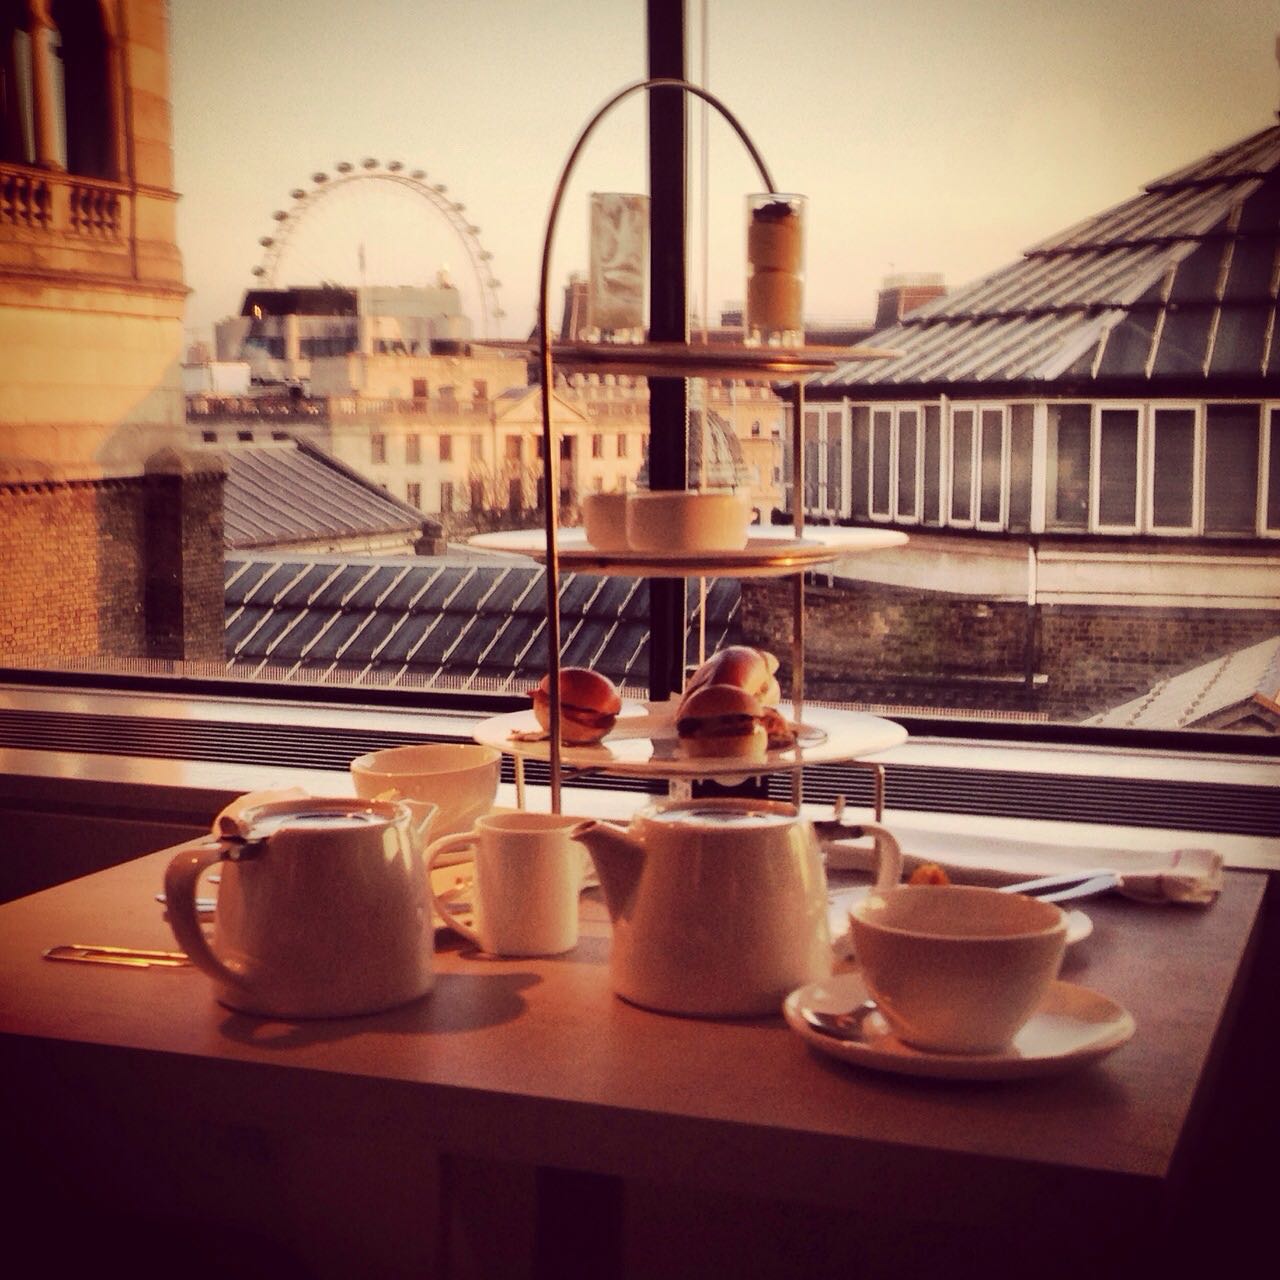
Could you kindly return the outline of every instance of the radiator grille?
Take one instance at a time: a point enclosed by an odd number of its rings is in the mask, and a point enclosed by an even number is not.
[[[894,809],[1123,825],[1272,837],[1280,835],[1280,788],[1207,782],[1169,781],[892,764],[885,765],[887,805]],[[14,748],[282,767],[345,770],[351,758],[369,751],[405,743],[449,741],[448,735],[301,726],[0,709],[0,745]],[[852,765],[826,764],[805,769],[805,800],[828,802],[843,794],[853,805],[868,806],[874,801],[872,771]],[[590,775],[572,778],[574,785],[657,794],[666,789],[661,780]],[[784,799],[790,795],[790,782],[781,774],[768,778],[769,795]],[[547,782],[548,766],[529,761],[525,778],[534,784]],[[512,761],[504,759],[504,781],[512,780]]]

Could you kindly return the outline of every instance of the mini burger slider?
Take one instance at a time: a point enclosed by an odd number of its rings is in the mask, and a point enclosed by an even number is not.
[[[609,679],[588,669],[576,667],[563,667],[560,674],[561,741],[573,745],[597,744],[613,728],[622,704],[618,691]],[[544,731],[550,732],[549,674],[530,692],[535,716]]]
[[[687,695],[679,710],[676,723],[677,733],[686,756],[698,758],[730,758],[763,760],[768,748],[768,734],[765,724],[766,711],[757,698],[735,685],[714,684],[704,686]]]
[[[779,664],[776,657],[767,651],[736,644],[719,650],[698,667],[690,677],[685,690],[685,698],[700,689],[712,685],[732,685],[748,693],[768,706],[780,702],[780,690],[775,674]]]

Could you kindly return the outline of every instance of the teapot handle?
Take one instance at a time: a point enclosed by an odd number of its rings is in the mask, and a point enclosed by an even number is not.
[[[903,855],[899,843],[888,829],[874,822],[865,822],[844,829],[848,836],[868,835],[873,839],[876,852],[876,877],[872,892],[883,893],[893,888],[900,882],[903,869]]]
[[[215,979],[232,986],[243,988],[247,985],[243,976],[231,970],[218,959],[209,944],[197,916],[195,901],[197,884],[201,875],[209,866],[225,858],[235,842],[215,838],[185,849],[174,856],[165,872],[165,897],[170,926],[180,946],[192,963]]]

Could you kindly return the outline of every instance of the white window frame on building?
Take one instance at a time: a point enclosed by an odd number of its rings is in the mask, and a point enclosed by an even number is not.
[[[1271,538],[1280,538],[1280,402],[1266,400],[1262,407],[1262,420],[1260,450],[1260,536]]]
[[[1146,480],[1146,499],[1143,512],[1144,529],[1156,535],[1191,536],[1203,527],[1204,475],[1203,467],[1205,420],[1203,403],[1188,400],[1154,403],[1146,406],[1146,443],[1144,465]],[[1160,429],[1161,415],[1167,413],[1187,414],[1192,413],[1192,438],[1189,480],[1190,484],[1190,522],[1185,524],[1157,523],[1156,514],[1157,490],[1156,478],[1157,454],[1160,443]]]
[[[421,483],[416,481],[410,481],[406,483],[406,501],[412,506],[421,510]]]
[[[1145,473],[1144,422],[1143,406],[1132,402],[1105,400],[1094,403],[1092,411],[1090,445],[1090,528],[1092,532],[1130,534],[1139,532],[1149,487]],[[1104,483],[1104,452],[1107,447],[1104,434],[1108,418],[1114,420],[1120,418],[1133,420],[1133,454],[1132,519],[1105,518],[1104,505],[1107,499],[1107,487]]]
[[[371,432],[370,437],[370,444],[371,462],[376,465],[385,464],[387,460],[386,435],[382,432]]]
[[[418,433],[414,432],[405,434],[405,465],[419,465],[421,461],[421,441]]]

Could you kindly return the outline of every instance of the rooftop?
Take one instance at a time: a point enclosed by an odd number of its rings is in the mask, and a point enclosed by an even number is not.
[[[903,351],[899,359],[846,364],[810,380],[810,391],[928,384],[939,389],[969,384],[980,390],[1011,383],[1048,383],[1100,391],[1135,384],[1189,387],[1274,383],[1280,368],[1274,320],[1277,296],[1277,249],[1280,244],[1280,126],[1273,126],[1149,184],[1142,193],[1035,246],[1014,263],[921,308],[873,336],[874,344]]]

